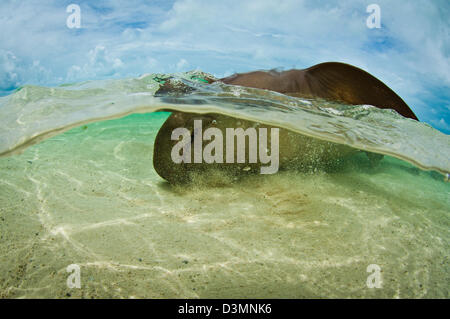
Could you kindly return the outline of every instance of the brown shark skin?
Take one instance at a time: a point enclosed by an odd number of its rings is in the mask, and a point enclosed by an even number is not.
[[[271,150],[271,126],[218,114],[202,114],[174,112],[166,121],[158,132],[154,147],[153,162],[155,170],[161,177],[174,184],[191,181],[194,176],[206,176],[220,172],[217,177],[227,179],[261,172],[261,166],[269,166],[260,162],[254,163],[248,163],[248,142],[247,146],[246,163],[185,163],[175,164],[171,158],[171,150],[179,140],[171,141],[171,134],[174,129],[181,127],[188,129],[193,135],[194,120],[202,120],[203,132],[210,127],[219,128],[223,133],[224,137],[223,154],[226,155],[225,128],[241,128],[245,130],[251,127],[258,128],[267,128],[268,150]],[[279,169],[282,170],[291,168],[307,170],[317,167],[324,167],[334,164],[344,157],[359,152],[359,150],[347,146],[313,138],[284,129],[279,129]],[[202,150],[207,144],[211,141],[203,141]],[[193,148],[190,153],[193,154]]]
[[[366,72],[356,67],[347,64],[335,62],[326,62],[301,70],[290,70],[282,72],[272,71],[258,71],[240,74],[236,74],[219,80],[223,83],[270,90],[292,96],[303,97],[317,97],[335,101],[339,101],[354,105],[371,105],[385,109],[393,109],[403,116],[409,118],[419,120],[404,101],[393,91],[378,79]]]
[[[406,103],[394,92],[383,83],[368,73],[351,65],[334,62],[327,62],[302,70],[290,70],[282,72],[272,71],[258,71],[234,75],[219,80],[223,83],[270,90],[296,97],[317,97],[356,105],[367,104],[382,108],[394,109],[400,114],[411,119],[418,120]],[[211,169],[218,169],[235,175],[250,173],[242,169],[251,166],[251,172],[259,171],[260,163],[248,165],[240,164],[175,164],[171,159],[171,149],[179,141],[171,141],[172,130],[179,127],[185,127],[192,131],[194,119],[202,119],[204,124],[203,131],[213,125],[225,131],[226,127],[241,127],[245,128],[260,124],[216,114],[198,114],[178,112],[173,112],[160,129],[155,140],[153,162],[156,172],[163,178],[171,183],[190,182],[192,172],[205,172]],[[348,146],[322,141],[281,129],[279,133],[280,155],[280,169],[291,167],[318,165],[330,162],[359,151]],[[381,160],[382,156],[369,156],[372,165]],[[267,127],[270,133],[271,126],[261,125],[258,127]]]

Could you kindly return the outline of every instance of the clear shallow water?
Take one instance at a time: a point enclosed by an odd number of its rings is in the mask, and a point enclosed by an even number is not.
[[[120,117],[131,113],[148,112],[166,109],[197,113],[218,113],[280,127],[312,137],[347,145],[355,148],[398,157],[424,169],[440,171],[444,175],[450,172],[450,137],[434,129],[427,124],[405,118],[390,110],[383,110],[366,105],[356,106],[328,102],[318,99],[299,99],[270,91],[226,85],[217,82],[211,85],[195,79],[205,76],[212,77],[202,72],[189,72],[172,75],[149,74],[136,79],[97,81],[51,88],[27,86],[10,96],[0,98],[0,156],[19,152],[30,145],[79,125],[104,119]],[[174,88],[163,96],[153,96],[165,81],[170,81]]]
[[[370,168],[364,154],[353,156],[331,171],[300,172],[284,171],[272,176],[253,176],[232,184],[213,187],[201,184],[173,187],[162,180],[152,168],[153,143],[157,132],[169,113],[133,114],[119,119],[82,125],[28,148],[22,148],[23,154],[0,158],[0,293],[2,297],[102,297],[357,297],[449,297],[449,186],[438,173],[423,171],[406,162],[386,156],[377,168]],[[65,99],[57,96],[53,104],[47,88],[23,89],[15,96],[19,102],[3,102],[1,113],[19,121],[12,124],[0,117],[9,130],[2,125],[2,151],[7,151],[21,145],[29,146],[29,139],[44,133],[48,136],[73,125],[138,110],[147,111],[149,95],[122,96],[118,88],[104,89],[120,82],[95,82],[64,89]],[[220,99],[212,104],[207,87],[203,87],[200,96],[208,96],[208,103],[183,104],[183,108],[199,111],[245,114],[245,118],[270,118],[273,124],[290,111],[285,97],[267,92],[252,91],[251,103],[260,103],[261,97],[279,100],[275,110],[266,102],[266,111],[248,110],[250,97],[240,88],[229,88],[236,95],[224,105]],[[362,108],[353,112],[344,108],[337,111],[349,114],[341,123],[360,121],[353,131],[337,130],[334,138],[361,143],[371,138],[370,147],[380,147],[380,141],[389,141],[389,133],[381,136],[372,114],[393,126],[392,131],[407,136],[402,119],[389,112]],[[428,153],[408,160],[448,171],[448,164],[437,155],[447,153],[448,137],[424,125],[407,120],[422,136],[411,135],[408,146],[398,145],[399,150],[409,149],[423,138],[428,139]],[[382,268],[382,289],[368,289],[366,267],[376,263]],[[322,132],[336,121],[332,111],[308,110],[306,114],[320,123]],[[66,267],[74,263],[81,266],[81,289],[68,289]],[[139,80],[130,80],[132,89],[154,91],[157,85],[146,76]],[[361,137],[355,133],[372,124],[370,133]],[[180,102],[166,97],[161,103]],[[93,94],[98,103],[90,110]],[[288,98],[289,102],[311,104]],[[21,94],[27,94],[21,105]],[[307,127],[311,134],[320,134]]]

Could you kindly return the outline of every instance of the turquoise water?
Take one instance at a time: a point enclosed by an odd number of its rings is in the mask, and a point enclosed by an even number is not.
[[[93,82],[56,88],[27,87],[1,100],[0,157],[0,295],[4,298],[36,297],[75,298],[264,298],[345,297],[368,298],[449,298],[449,227],[450,187],[442,175],[449,171],[449,137],[424,124],[404,119],[391,112],[365,106],[353,107],[324,101],[289,98],[273,92],[227,86],[208,86],[188,79],[191,74],[181,74],[178,88],[163,97],[152,97],[159,87],[152,75],[126,80]],[[370,166],[364,153],[357,153],[329,169],[313,167],[309,170],[284,169],[273,175],[253,175],[226,183],[211,183],[215,176],[186,185],[171,185],[156,174],[152,164],[154,142],[157,132],[170,113],[166,112],[148,113],[160,109],[184,110],[201,113],[219,113],[278,126],[316,138],[389,155],[375,167]],[[76,263],[80,268],[81,288],[68,288],[66,266]],[[369,288],[367,267],[374,264],[380,267],[381,288]]]

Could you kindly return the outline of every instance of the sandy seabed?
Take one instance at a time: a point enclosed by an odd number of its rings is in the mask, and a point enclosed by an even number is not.
[[[228,185],[194,185],[173,187],[159,177],[152,167],[153,143],[157,132],[166,117],[166,112],[139,115],[82,126],[33,146],[20,155],[0,159],[0,298],[309,298],[448,298],[450,285],[449,252],[450,185],[439,174],[421,171],[402,161],[386,157],[377,168],[370,168],[364,154],[353,157],[331,172],[304,172],[286,171],[270,176],[253,176]],[[382,288],[367,288],[367,266],[375,264],[381,268]],[[81,288],[68,289],[66,267],[76,263],[80,268]]]

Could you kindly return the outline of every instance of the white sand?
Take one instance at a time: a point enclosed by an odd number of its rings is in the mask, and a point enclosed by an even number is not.
[[[449,298],[449,226],[450,186],[437,174],[420,171],[399,160],[385,158],[377,169],[369,169],[365,156],[356,156],[334,172],[299,173],[282,172],[273,176],[255,176],[231,185],[220,186],[200,185],[185,187],[171,187],[156,174],[152,166],[152,146],[157,131],[165,117],[157,114],[146,114],[80,127],[31,147],[23,155],[0,159],[0,297],[104,298],[300,298],[304,297],[409,298]],[[382,289],[368,289],[366,267],[371,264],[380,265],[382,272]],[[67,277],[66,266],[77,263],[81,269],[81,289],[69,289],[66,284]]]

